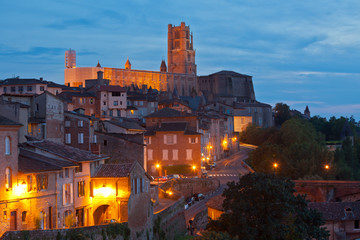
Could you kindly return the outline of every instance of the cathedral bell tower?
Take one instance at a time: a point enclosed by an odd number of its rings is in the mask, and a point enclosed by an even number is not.
[[[185,22],[181,22],[181,26],[172,26],[170,23],[168,26],[168,72],[173,73],[196,74],[197,73],[195,61],[195,51],[193,48],[193,36],[190,32],[190,27],[185,25]]]

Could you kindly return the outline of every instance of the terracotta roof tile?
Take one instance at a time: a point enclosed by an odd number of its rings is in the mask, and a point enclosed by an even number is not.
[[[309,208],[319,210],[317,211],[321,212],[325,221],[330,221],[351,220],[360,220],[360,202],[323,202],[319,203],[310,203],[308,204]]]
[[[68,159],[75,162],[94,161],[95,161],[108,158],[108,156],[104,155],[96,155],[91,153],[91,152],[83,150],[69,146],[53,142],[46,140],[41,140],[37,141],[28,141],[26,144],[43,150],[46,151],[63,158]]]
[[[104,164],[100,165],[100,166],[94,175],[93,178],[112,178],[125,177],[129,176],[129,175],[134,164],[135,163],[127,163],[123,164]]]

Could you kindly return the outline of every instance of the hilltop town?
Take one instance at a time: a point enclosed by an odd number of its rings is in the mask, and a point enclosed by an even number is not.
[[[254,171],[253,167],[246,160],[257,146],[241,142],[242,133],[250,126],[267,129],[275,126],[273,106],[256,100],[252,76],[225,70],[202,76],[197,75],[193,34],[183,21],[179,26],[168,25],[168,52],[167,61],[161,60],[159,71],[133,69],[129,57],[122,68],[103,67],[100,62],[94,63],[94,67],[80,67],[76,61],[76,50],[70,49],[65,52],[64,84],[55,83],[50,79],[36,78],[26,79],[19,77],[0,80],[0,177],[0,235],[5,239],[23,236],[25,229],[29,236],[49,236],[54,239],[81,232],[90,239],[102,239],[104,234],[133,239],[161,239],[163,233],[169,239],[202,231],[207,216],[216,220],[224,211],[221,194],[227,183]],[[295,180],[295,187],[298,192],[307,194],[313,208],[325,213],[326,225],[332,235],[360,237],[359,182],[313,180]],[[307,106],[303,113],[292,111],[294,115],[306,120],[310,120],[310,111]],[[349,132],[343,140],[352,136]],[[109,229],[114,223],[114,230]]]

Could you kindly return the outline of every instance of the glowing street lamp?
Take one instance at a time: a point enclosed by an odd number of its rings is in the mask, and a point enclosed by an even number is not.
[[[276,170],[278,168],[278,164],[275,162],[273,165],[273,166]]]
[[[331,167],[327,164],[323,167],[327,170],[331,169],[329,168]]]

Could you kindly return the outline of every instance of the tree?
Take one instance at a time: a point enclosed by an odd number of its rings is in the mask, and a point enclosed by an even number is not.
[[[288,105],[283,103],[277,103],[274,108],[274,116],[275,124],[276,126],[280,126],[291,117],[290,113],[290,109]]]
[[[288,179],[283,178],[272,174],[252,173],[243,176],[236,184],[234,181],[227,184],[228,188],[224,190],[223,196],[226,198],[223,203],[223,207],[225,211],[218,220],[211,220],[207,226],[207,230],[227,233],[232,237],[238,237],[239,239],[256,240],[271,240],[290,239],[294,240],[311,239],[316,239],[320,240],[325,239],[329,236],[328,232],[320,225],[324,224],[320,213],[307,207],[308,202],[303,195],[294,195],[294,183]]]

